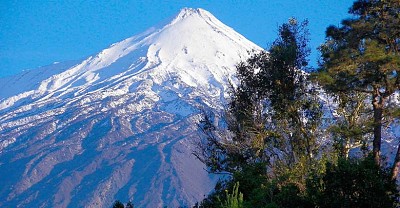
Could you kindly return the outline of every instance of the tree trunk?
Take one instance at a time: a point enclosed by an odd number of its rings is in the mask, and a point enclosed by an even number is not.
[[[395,180],[396,180],[397,177],[399,173],[400,169],[400,144],[399,144],[395,158],[393,165],[392,172],[392,179]]]
[[[381,142],[382,134],[382,121],[383,117],[384,97],[383,99],[378,93],[374,95],[372,105],[373,103],[374,126],[373,130],[374,134],[373,145],[373,155],[376,165],[380,165]]]

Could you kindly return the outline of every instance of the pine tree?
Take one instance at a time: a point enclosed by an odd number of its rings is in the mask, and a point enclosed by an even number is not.
[[[376,164],[380,164],[382,128],[385,123],[391,122],[390,110],[387,106],[387,102],[389,98],[400,86],[400,5],[400,1],[396,0],[357,0],[350,9],[349,13],[355,16],[355,18],[344,20],[341,27],[330,26],[327,30],[327,40],[320,48],[322,53],[323,61],[320,75],[321,83],[329,90],[334,92],[351,93],[361,92],[369,95],[373,110],[373,153]]]

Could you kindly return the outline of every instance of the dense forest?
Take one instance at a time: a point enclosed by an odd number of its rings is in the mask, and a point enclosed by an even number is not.
[[[266,51],[256,52],[247,60],[237,65],[238,86],[231,86],[231,95],[226,111],[221,115],[204,110],[199,125],[203,138],[197,145],[198,149],[194,152],[195,156],[206,165],[210,173],[221,174],[222,178],[217,184],[213,192],[194,207],[207,208],[245,208],[249,207],[265,208],[340,207],[400,207],[399,197],[398,176],[400,165],[400,141],[394,158],[387,158],[382,152],[382,141],[385,137],[384,133],[393,128],[399,128],[400,107],[397,93],[400,89],[400,0],[356,0],[349,11],[353,18],[343,20],[341,26],[329,26],[326,31],[326,41],[318,48],[322,56],[316,69],[309,66],[308,56],[310,53],[309,42],[308,22],[292,18],[278,28],[278,37]],[[116,201],[113,207],[125,207],[121,202]],[[127,207],[134,207],[130,202]]]
[[[313,69],[308,66],[308,57],[310,50],[307,45],[309,38],[306,21],[300,22],[294,18],[279,27],[278,37],[267,51],[254,54],[250,59],[237,65],[238,87],[232,87],[231,98],[226,112],[221,116],[205,111],[199,126],[204,134],[204,140],[198,144],[198,149],[194,154],[208,166],[210,172],[226,175],[215,187],[214,191],[196,207],[270,207],[399,207],[399,192],[396,182],[398,176],[400,159],[400,144],[393,161],[386,158],[381,151],[383,135],[389,128],[398,127],[399,108],[396,95],[400,85],[400,0],[357,0],[348,11],[354,18],[343,20],[341,27],[331,26],[326,29],[326,40],[319,48],[321,55],[318,69]],[[215,123],[218,116],[223,118],[224,122]]]

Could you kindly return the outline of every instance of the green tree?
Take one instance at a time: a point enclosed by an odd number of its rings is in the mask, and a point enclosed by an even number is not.
[[[375,163],[373,157],[367,157],[362,159],[350,159],[340,158],[337,164],[329,163],[327,164],[326,173],[316,176],[308,181],[309,182],[307,190],[310,200],[319,207],[327,208],[330,207],[352,207],[356,208],[373,207],[396,207],[397,203],[396,199],[399,195],[396,184],[390,177],[390,170],[382,168]]]
[[[240,169],[247,164],[264,163],[268,166],[283,166],[282,170],[291,169],[299,163],[308,163],[300,166],[305,168],[311,167],[318,154],[319,148],[317,141],[322,115],[321,105],[318,99],[317,92],[313,89],[309,78],[303,71],[307,70],[309,49],[307,45],[308,39],[307,21],[300,23],[293,18],[279,28],[279,36],[267,52],[261,52],[254,55],[245,62],[241,62],[237,66],[239,85],[233,92],[231,101],[225,119],[229,131],[219,131],[213,124],[213,115],[205,114],[200,126],[206,136],[206,142],[200,145],[200,150],[196,155],[214,172],[227,172],[232,173]],[[269,164],[272,160],[276,164]],[[276,169],[276,174],[281,170]]]
[[[279,37],[273,44],[269,51],[269,62],[266,67],[261,68],[260,72],[256,74],[260,85],[259,90],[261,95],[264,95],[269,105],[264,107],[264,113],[268,106],[271,110],[266,112],[267,123],[269,130],[274,132],[278,140],[280,140],[280,145],[274,147],[280,149],[282,153],[287,156],[283,161],[289,168],[293,168],[298,162],[305,162],[310,168],[319,149],[317,144],[318,130],[321,123],[322,113],[321,106],[316,92],[311,83],[309,78],[305,73],[308,69],[308,57],[310,50],[307,45],[308,39],[307,21],[300,23],[295,19],[290,19],[288,23],[282,25],[279,29]],[[249,83],[253,80],[247,80]]]
[[[354,206],[391,206],[395,201],[396,192],[394,180],[400,164],[400,145],[392,171],[392,178],[380,165],[380,151],[383,124],[389,124],[398,118],[400,110],[393,108],[388,100],[400,86],[399,69],[400,64],[399,16],[399,1],[390,0],[386,1],[357,0],[349,11],[356,18],[343,21],[343,27],[329,27],[327,33],[327,41],[320,49],[323,57],[320,70],[316,73],[319,83],[337,100],[336,117],[329,129],[340,157],[328,154],[317,139],[328,138],[324,132],[328,124],[322,120],[323,112],[316,86],[305,72],[308,68],[307,54],[309,55],[307,22],[299,23],[295,18],[279,27],[279,36],[272,44],[268,51],[255,54],[247,60],[237,65],[238,83],[237,88],[232,88],[232,96],[224,119],[227,129],[216,128],[216,115],[205,113],[199,125],[205,136],[195,154],[213,173],[227,173],[231,175],[231,180],[225,183],[201,205],[205,207],[218,207],[214,201],[219,198],[228,201],[228,196],[222,190],[230,190],[238,181],[237,193],[243,193],[243,207],[329,207],[333,204],[339,207]],[[367,147],[369,134],[373,135],[373,157],[360,160],[348,160],[348,152],[355,147]],[[376,202],[368,201],[367,196],[372,194]]]
[[[243,195],[247,207],[280,206],[290,206],[291,202],[296,203],[302,199],[301,194],[305,188],[305,180],[310,172],[320,167],[320,160],[323,153],[317,140],[321,133],[322,108],[317,93],[305,71],[309,69],[307,57],[310,51],[307,46],[308,38],[307,21],[299,22],[293,18],[286,23],[279,27],[279,36],[272,44],[268,51],[256,53],[246,61],[237,64],[237,73],[239,84],[236,88],[232,88],[232,97],[224,119],[227,125],[227,129],[221,129],[214,126],[215,116],[211,113],[203,113],[203,117],[199,125],[205,136],[195,155],[208,166],[211,172],[232,174],[232,182],[228,183],[228,187],[237,181],[241,184],[239,190]],[[267,197],[263,200],[257,201],[263,197]]]
[[[389,122],[393,119],[387,104],[388,99],[400,86],[400,77],[399,79],[400,68],[400,1],[396,0],[356,0],[348,12],[356,18],[344,20],[341,27],[330,26],[327,30],[327,40],[320,48],[322,55],[322,67],[319,76],[322,84],[329,91],[347,93],[364,93],[368,95],[372,105],[373,111],[372,115],[373,121],[373,155],[376,163],[380,164],[382,129],[384,124]]]

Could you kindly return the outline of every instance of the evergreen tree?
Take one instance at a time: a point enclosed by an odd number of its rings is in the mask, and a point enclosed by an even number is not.
[[[400,77],[399,79],[400,68],[400,1],[396,0],[356,0],[348,12],[356,18],[344,20],[341,27],[330,26],[327,30],[327,39],[320,49],[323,57],[322,68],[319,75],[321,82],[328,91],[346,93],[364,93],[368,95],[372,105],[373,111],[372,117],[373,119],[373,153],[376,164],[380,164],[382,129],[384,124],[392,121],[392,117],[387,104],[389,98],[400,86]]]

